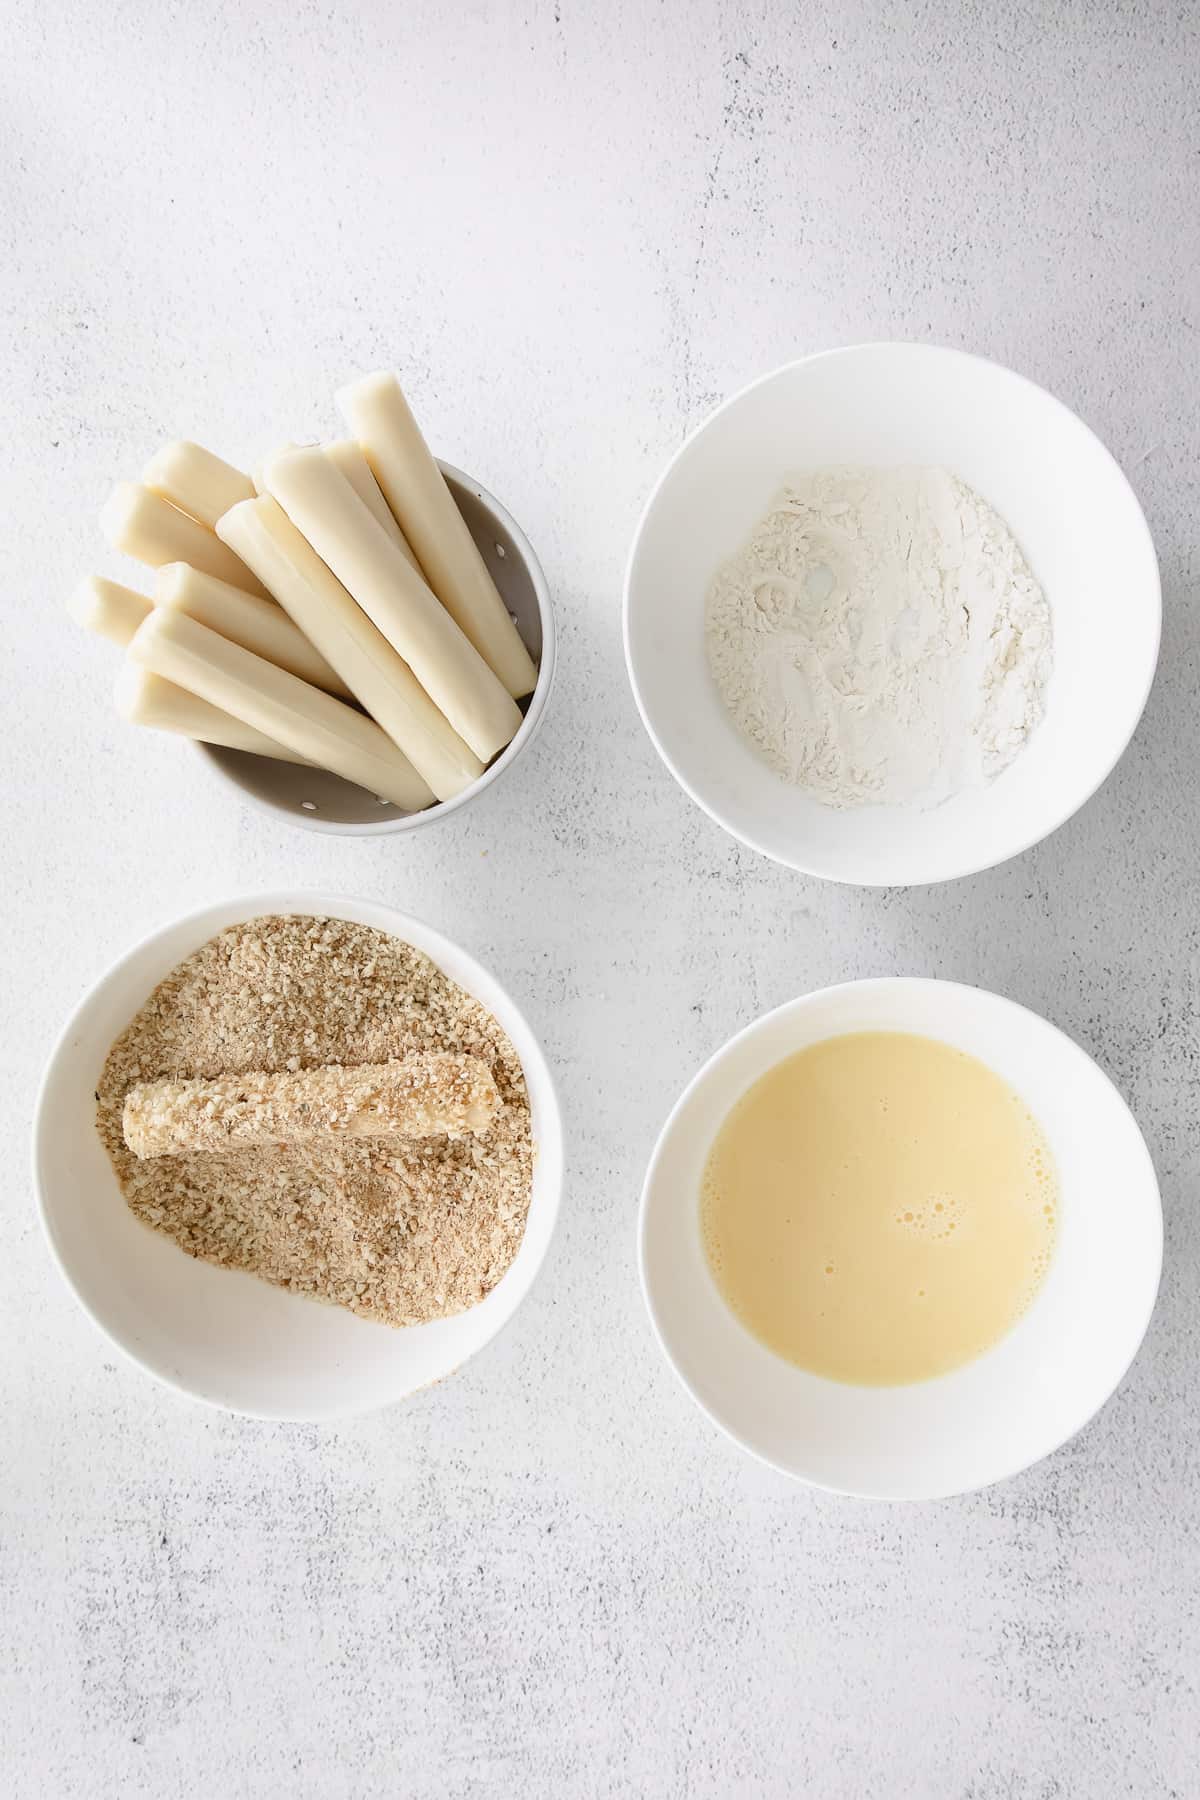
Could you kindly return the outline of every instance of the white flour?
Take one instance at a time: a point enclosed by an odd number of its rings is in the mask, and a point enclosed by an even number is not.
[[[941,468],[820,470],[789,481],[740,553],[720,569],[707,596],[706,639],[709,664],[719,692],[740,731],[778,773],[834,808],[877,803],[927,808],[992,779],[1013,760],[1039,721],[1051,663],[1051,628],[1048,604],[1006,524],[971,488]]]

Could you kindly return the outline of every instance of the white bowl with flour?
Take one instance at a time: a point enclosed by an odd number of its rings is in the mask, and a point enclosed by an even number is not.
[[[364,1412],[393,1403],[455,1371],[499,1333],[525,1298],[542,1264],[557,1218],[563,1163],[561,1122],[551,1074],[533,1031],[500,983],[464,950],[425,924],[382,904],[312,892],[281,892],[222,902],[167,926],[137,945],[87,994],[66,1026],[46,1068],[36,1114],[33,1145],[35,1189],[51,1251],[75,1297],[109,1339],[152,1376],[193,1397],[235,1412],[263,1418],[318,1421]],[[536,1158],[529,1211],[520,1248],[504,1275],[480,1303],[454,1316],[398,1330],[259,1280],[254,1275],[197,1260],[139,1220],[127,1205],[96,1129],[95,1087],[110,1046],[158,985],[177,965],[226,928],[261,916],[296,913],[346,920],[385,932],[423,952],[499,1022],[520,1059],[529,1097]]]
[[[625,587],[625,646],[631,681],[646,728],[674,777],[721,827],[776,861],[825,878],[866,885],[908,885],[960,877],[997,864],[1050,834],[1087,800],[1119,760],[1146,703],[1157,659],[1162,611],[1157,565],[1147,526],[1132,489],[1104,446],[1064,405],[1029,381],[984,359],[930,346],[879,343],[808,357],[760,380],[727,402],[681,448],[651,495],[634,540]]]

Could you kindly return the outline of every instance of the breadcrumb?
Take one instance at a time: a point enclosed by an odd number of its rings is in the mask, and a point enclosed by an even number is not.
[[[293,915],[261,917],[220,933],[166,977],[113,1045],[98,1083],[96,1122],[128,1203],[142,1221],[169,1236],[187,1253],[399,1327],[450,1316],[477,1304],[497,1284],[518,1252],[529,1208],[534,1154],[526,1088],[517,1053],[495,1019],[444,975],[428,957],[384,932],[340,920]],[[328,1134],[304,1143],[257,1145],[140,1160],[125,1143],[122,1114],[131,1089],[154,1081],[187,1082],[389,1063],[432,1052],[477,1058],[490,1070],[496,1093],[495,1119],[481,1136],[414,1138]]]

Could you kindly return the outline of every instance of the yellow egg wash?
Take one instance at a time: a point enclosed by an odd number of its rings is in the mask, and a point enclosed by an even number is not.
[[[873,1385],[907,1384],[950,1372],[993,1346],[1025,1311],[1045,1278],[1057,1233],[1057,1176],[1046,1139],[1022,1100],[983,1062],[942,1042],[906,1033],[864,1032],[827,1039],[779,1063],[738,1100],[718,1133],[705,1173],[700,1215],[706,1254],[717,1286],[736,1317],[769,1348],[808,1371],[842,1381]]]

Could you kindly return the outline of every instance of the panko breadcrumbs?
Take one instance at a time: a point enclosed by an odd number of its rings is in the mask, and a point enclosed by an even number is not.
[[[341,920],[293,915],[261,917],[222,931],[161,982],[109,1052],[97,1088],[98,1128],[128,1204],[136,1215],[194,1256],[348,1308],[363,1317],[401,1326],[453,1315],[478,1303],[498,1283],[519,1250],[528,1211],[534,1165],[529,1106],[519,1058],[496,1019],[446,977],[428,957],[387,933]],[[139,1160],[124,1143],[122,1117],[126,1093],[138,1083],[376,1064],[431,1050],[479,1057],[491,1071],[500,1100],[495,1119],[484,1135],[457,1138],[349,1138]]]

